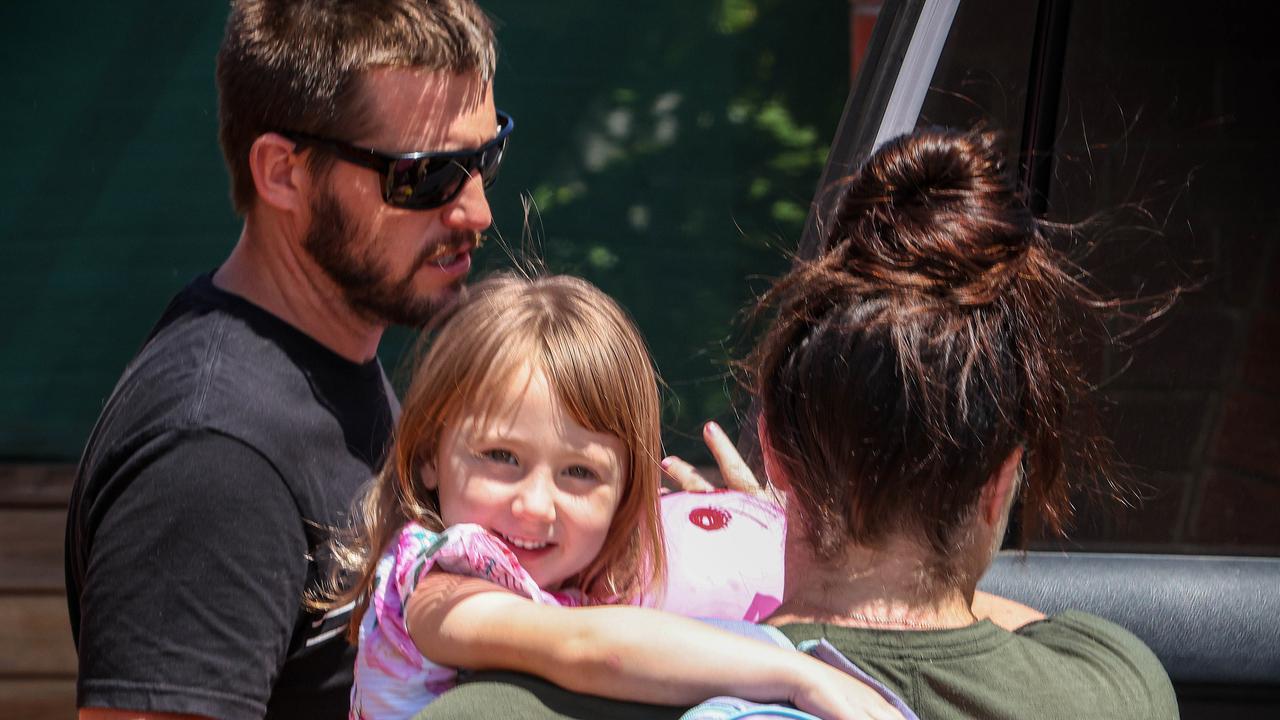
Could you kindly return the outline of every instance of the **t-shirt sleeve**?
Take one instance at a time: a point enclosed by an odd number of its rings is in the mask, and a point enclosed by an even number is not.
[[[78,705],[193,714],[235,719],[262,718],[273,685],[286,656],[307,579],[309,549],[298,508],[276,469],[244,443],[215,433],[199,432],[161,437],[137,453],[108,480],[92,512],[94,521],[81,597],[82,623],[79,644]]]
[[[380,659],[378,664],[391,667],[396,675],[420,671],[431,666],[418,651],[411,638],[407,625],[405,609],[412,594],[425,574],[434,568],[450,573],[482,578],[542,604],[574,604],[571,598],[542,591],[506,546],[477,525],[468,524],[453,526],[440,533],[433,532],[412,521],[400,530],[392,546],[379,562],[375,587],[368,612],[372,613],[373,622],[367,624],[368,631],[362,634],[361,653],[376,653]],[[395,652],[387,654],[382,646],[391,645]],[[400,658],[400,662],[391,662],[391,656]]]
[[[1018,633],[1057,653],[1068,665],[1081,671],[1085,681],[1096,690],[1105,689],[1105,695],[1125,717],[1137,720],[1176,720],[1179,716],[1176,696],[1168,676],[1158,659],[1142,641],[1126,629],[1102,618],[1083,612],[1071,610],[1022,628]]]
[[[503,543],[475,524],[455,525],[438,534],[412,521],[403,527],[377,565],[374,591],[360,629],[360,639],[355,671],[354,714],[363,717],[408,717],[454,685],[456,670],[435,664],[420,653],[410,634],[405,610],[411,596],[425,575],[435,568],[449,573],[478,577],[544,604],[572,604],[573,598],[542,591]]]

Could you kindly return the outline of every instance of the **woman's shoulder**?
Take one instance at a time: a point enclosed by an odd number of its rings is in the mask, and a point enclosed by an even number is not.
[[[1051,647],[1092,649],[1096,652],[1107,651],[1159,667],[1159,661],[1142,640],[1125,628],[1113,622],[1087,612],[1076,610],[1068,610],[1025,625],[1014,633],[1020,637]]]
[[[1049,654],[1064,679],[1075,677],[1092,682],[1103,679],[1118,701],[1131,708],[1126,714],[1133,717],[1174,718],[1178,716],[1176,697],[1169,677],[1157,657],[1143,641],[1123,626],[1083,611],[1069,610],[1027,625],[1013,633],[1023,641],[1033,643]],[[1144,706],[1148,712],[1139,712]]]

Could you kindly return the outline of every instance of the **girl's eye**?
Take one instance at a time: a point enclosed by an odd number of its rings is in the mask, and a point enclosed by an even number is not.
[[[599,477],[594,471],[587,467],[580,465],[574,465],[565,470],[566,474],[576,479],[587,480],[594,480]]]
[[[514,453],[503,449],[490,449],[479,452],[479,455],[484,459],[503,464],[514,465],[519,463]]]

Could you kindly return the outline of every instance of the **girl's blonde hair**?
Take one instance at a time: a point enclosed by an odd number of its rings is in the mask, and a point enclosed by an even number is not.
[[[333,543],[338,573],[348,581],[333,584],[322,608],[357,602],[348,633],[354,639],[374,586],[377,561],[404,525],[412,520],[434,530],[444,530],[436,492],[425,488],[418,469],[435,460],[445,427],[473,414],[483,419],[503,407],[503,391],[512,377],[528,364],[543,372],[566,412],[582,427],[621,438],[628,450],[628,473],[617,510],[600,553],[582,572],[565,582],[596,601],[627,602],[638,599],[649,587],[662,585],[665,563],[663,536],[658,513],[661,446],[657,380],[646,345],[628,315],[615,301],[585,280],[564,276],[530,278],[502,274],[473,285],[438,333],[414,374],[386,463],[356,503],[351,534]]]

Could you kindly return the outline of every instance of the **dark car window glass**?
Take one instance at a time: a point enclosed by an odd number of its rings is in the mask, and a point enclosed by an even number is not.
[[[1209,10],[1154,0],[1074,2],[1060,103],[1058,147],[1048,209],[1053,219],[1076,220],[1096,212],[1107,212],[1108,238],[1086,264],[1104,286],[1149,292],[1195,286],[1131,353],[1111,352],[1097,359],[1094,375],[1104,382],[1108,427],[1145,498],[1136,512],[1091,512],[1075,534],[1086,546],[1270,554],[1280,550],[1280,525],[1274,519],[1280,496],[1280,258],[1275,237],[1280,221],[1280,205],[1271,198],[1280,152],[1274,129],[1280,104],[1280,60],[1272,50],[1278,11],[1269,3],[1228,3]]]
[[[1233,3],[1209,13],[1154,0],[1117,3],[1104,0],[1079,0],[1071,4],[1056,121],[1057,137],[1047,195],[1049,220],[1073,222],[1094,218],[1103,243],[1081,261],[1102,288],[1128,295],[1187,289],[1169,314],[1150,325],[1129,344],[1085,359],[1091,378],[1098,383],[1106,428],[1116,444],[1132,494],[1132,507],[1081,497],[1069,547],[1102,550],[1274,554],[1280,550],[1280,524],[1271,520],[1280,501],[1280,252],[1273,238],[1280,223],[1280,205],[1268,197],[1279,155],[1273,129],[1280,106],[1280,59],[1267,50],[1280,13],[1269,4]],[[961,2],[917,123],[967,127],[979,124],[1004,132],[1010,158],[1020,155],[1039,3],[1008,0]],[[1061,541],[1033,538],[1033,547],[1061,546]]]
[[[962,2],[956,11],[951,30],[941,55],[917,124],[962,127],[981,125],[1000,130],[1004,135],[1009,157],[1017,157],[1018,142],[1021,135],[1036,17],[1036,3],[1023,0],[993,0],[989,2]]]

